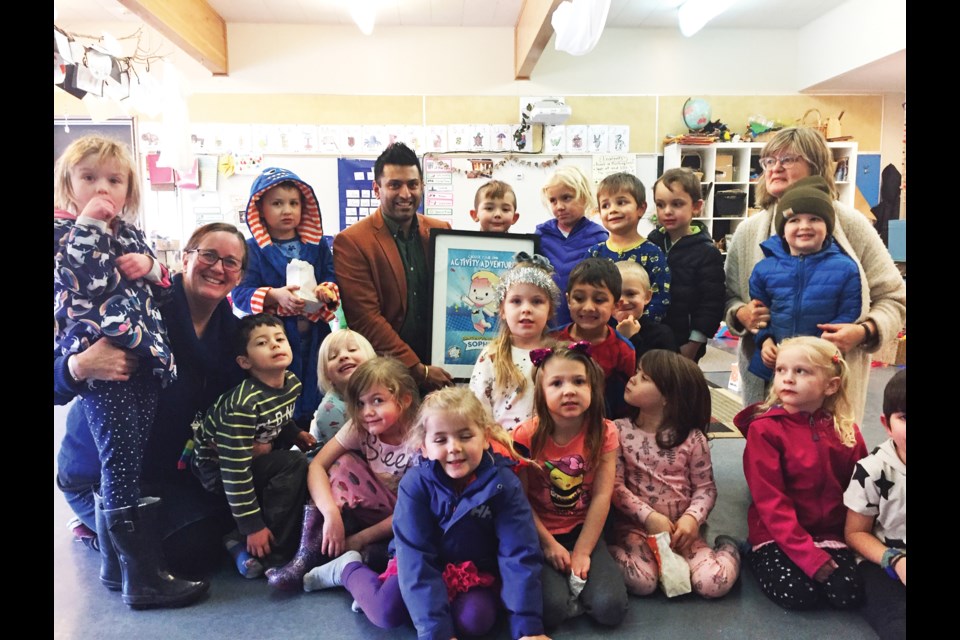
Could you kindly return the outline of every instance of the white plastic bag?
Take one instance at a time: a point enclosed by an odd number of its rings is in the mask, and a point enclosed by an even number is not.
[[[670,548],[670,534],[666,532],[661,532],[655,535],[647,537],[647,542],[657,558],[660,571],[659,583],[662,590],[667,597],[673,597],[686,594],[691,592],[690,571],[689,566],[685,559]]]
[[[317,284],[314,273],[314,267],[308,262],[298,259],[293,259],[287,264],[286,273],[286,277],[287,285],[296,285],[300,287],[295,293],[301,299],[305,301],[305,305],[304,312],[309,314],[317,311],[324,305],[314,295]]]
[[[597,44],[604,28],[610,6],[612,0],[573,0],[562,3],[555,9],[551,19],[551,23],[556,34],[555,43],[556,50],[563,51],[573,55],[583,55],[591,51]]]

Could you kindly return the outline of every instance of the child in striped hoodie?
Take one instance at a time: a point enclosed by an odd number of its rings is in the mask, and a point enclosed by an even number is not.
[[[247,224],[253,237],[247,241],[249,262],[242,281],[232,292],[234,304],[243,314],[269,312],[281,317],[293,352],[293,361],[289,369],[303,382],[303,392],[296,404],[294,418],[301,429],[307,430],[320,401],[316,375],[318,350],[323,340],[330,332],[329,324],[339,303],[339,291],[336,284],[330,247],[323,237],[321,214],[313,188],[292,172],[281,168],[267,168],[257,177],[252,186],[246,212]],[[287,265],[295,258],[312,264],[317,287],[311,292],[299,291],[298,285],[287,285]],[[320,304],[317,310],[308,309],[304,296],[316,299]]]

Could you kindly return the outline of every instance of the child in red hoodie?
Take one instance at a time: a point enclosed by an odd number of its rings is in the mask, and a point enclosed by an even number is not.
[[[855,464],[868,453],[847,399],[848,368],[835,345],[817,337],[798,337],[783,342],[777,356],[773,385],[768,401],[749,406],[737,415],[734,422],[747,439],[744,455],[744,472],[753,500],[748,512],[748,562],[766,595],[786,609],[808,609],[824,598],[839,610],[860,606],[863,592],[855,566],[855,554],[844,544],[844,509],[843,496]]]

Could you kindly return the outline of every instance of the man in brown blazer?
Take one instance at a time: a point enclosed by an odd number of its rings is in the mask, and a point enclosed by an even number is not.
[[[348,326],[368,338],[377,353],[396,357],[406,366],[423,390],[431,390],[452,384],[452,376],[442,368],[428,365],[430,350],[429,322],[432,304],[429,298],[432,275],[432,258],[429,245],[430,228],[450,228],[450,224],[417,214],[423,192],[422,173],[417,155],[401,142],[389,146],[375,162],[373,189],[381,204],[376,212],[337,234],[334,239],[334,266],[341,292],[341,301]]]

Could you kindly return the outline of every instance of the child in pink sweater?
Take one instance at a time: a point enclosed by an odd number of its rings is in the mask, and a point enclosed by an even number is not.
[[[637,418],[616,420],[621,448],[617,466],[613,498],[615,513],[614,544],[608,548],[623,572],[628,591],[637,595],[648,595],[656,589],[659,575],[657,562],[647,542],[647,537],[665,531],[671,533],[671,547],[689,563],[693,591],[707,598],[718,598],[729,592],[739,576],[740,559],[736,540],[724,535],[718,536],[712,549],[700,535],[700,531],[715,503],[717,495],[706,431],[711,415],[710,395],[703,374],[694,362],[670,351],[656,349],[643,354],[636,372],[626,386],[625,401],[640,410]]]

